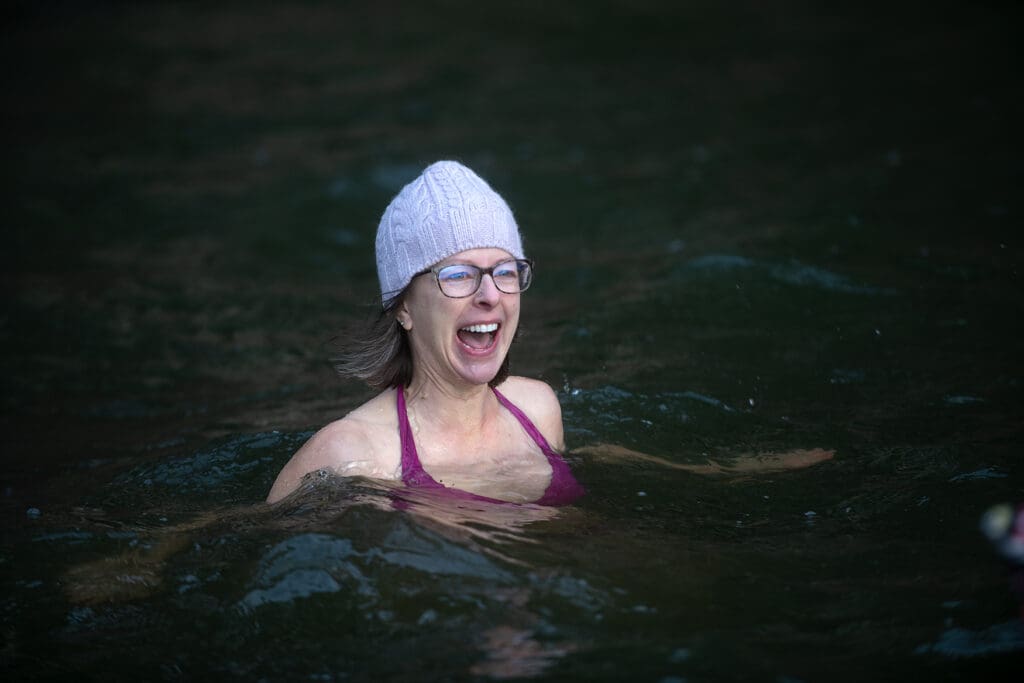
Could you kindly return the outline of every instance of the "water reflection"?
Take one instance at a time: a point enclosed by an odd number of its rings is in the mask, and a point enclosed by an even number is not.
[[[531,525],[555,519],[560,513],[556,508],[525,504],[500,504],[481,501],[457,501],[430,491],[415,490],[380,482],[345,478],[320,472],[311,474],[297,491],[277,506],[251,505],[211,509],[175,523],[167,522],[166,509],[160,509],[162,523],[137,526],[117,521],[119,537],[129,539],[129,550],[76,565],[65,572],[63,581],[68,598],[77,605],[132,601],[148,597],[164,588],[164,571],[174,556],[211,537],[223,542],[225,535],[294,533],[263,554],[255,589],[240,602],[247,607],[339,590],[344,583],[355,581],[363,594],[368,580],[355,567],[380,562],[432,574],[471,576],[507,583],[512,579],[501,564],[526,564],[502,554],[502,546],[532,542],[524,531]],[[109,523],[103,511],[78,508],[73,513],[75,527],[100,529]],[[359,534],[364,550],[356,550],[347,536],[356,520],[373,520],[379,535]],[[44,534],[37,540],[51,542],[86,542],[96,534],[78,530]]]
[[[863,568],[876,551],[872,539],[847,536],[919,494],[901,489],[912,477],[953,487],[984,481],[948,482],[956,461],[937,465],[929,454],[903,451],[898,458],[879,455],[875,468],[900,479],[857,497],[857,525],[830,493],[850,462],[810,457],[818,466],[792,471],[770,466],[762,471],[727,468],[745,462],[737,453],[716,466],[593,444],[572,456],[573,464],[592,492],[579,505],[561,508],[459,501],[367,480],[312,475],[294,495],[277,505],[208,506],[195,497],[157,498],[131,512],[100,508],[44,509],[34,546],[62,553],[59,582],[65,602],[32,598],[28,581],[16,589],[17,601],[63,615],[62,638],[104,647],[129,629],[163,639],[169,625],[155,616],[173,613],[201,624],[192,639],[197,652],[220,653],[252,675],[276,676],[302,658],[336,674],[357,663],[400,676],[411,675],[388,654],[430,639],[435,665],[467,675],[501,679],[555,677],[565,662],[597,661],[618,633],[643,632],[653,671],[663,676],[717,662],[737,635],[756,633],[774,643],[825,642],[812,624],[795,631],[779,613],[812,603],[841,630],[874,617],[875,596],[898,593],[921,609],[957,597],[956,583],[944,578],[912,588],[897,577],[850,578],[850,557]],[[145,464],[116,479],[101,500],[139,501],[169,476],[211,468],[210,490],[246,489],[257,499],[278,463],[244,467],[268,455],[260,438],[233,439],[157,468]],[[872,650],[878,638],[897,638],[924,656],[941,655],[968,636],[956,633],[931,642],[926,629],[917,626],[899,637],[890,630],[860,632],[857,648]],[[973,637],[979,658],[1013,650],[1008,630],[980,631]],[[750,673],[787,670],[786,660],[762,646],[746,648],[758,667],[739,668]],[[332,643],[333,655],[316,654],[317,633],[312,624],[350,639]],[[234,635],[235,649],[210,649],[211,627]],[[291,436],[271,439],[270,460],[290,456]],[[196,662],[176,653],[170,661],[183,671],[195,670]],[[355,633],[391,644],[384,651],[367,646]],[[262,652],[245,667],[230,652]],[[304,629],[305,646],[284,634],[294,628]],[[908,539],[908,551],[891,553],[907,562],[918,544]],[[807,509],[816,510],[814,525],[805,524]],[[808,482],[817,482],[818,496],[808,496]],[[159,658],[164,651],[155,646],[148,656]],[[34,580],[50,586],[45,573]],[[714,477],[694,474],[692,465]]]

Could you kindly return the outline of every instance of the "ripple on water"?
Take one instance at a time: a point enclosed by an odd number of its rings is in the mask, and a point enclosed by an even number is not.
[[[628,429],[637,426],[647,429],[653,427],[670,427],[701,420],[710,421],[741,414],[738,410],[720,399],[691,390],[662,392],[651,394],[632,392],[610,385],[590,389],[565,387],[559,396],[567,429],[575,436],[587,438],[609,438],[608,428]]]
[[[893,289],[852,283],[846,276],[794,260],[784,263],[762,263],[745,257],[728,254],[709,254],[689,261],[676,270],[677,274],[747,269],[758,271],[777,281],[801,287],[813,287],[830,291],[856,294],[875,295],[891,295],[897,292]]]
[[[944,402],[949,405],[969,405],[984,402],[984,399],[977,397],[966,395],[952,395],[944,397]]]
[[[973,480],[987,479],[1006,478],[1008,475],[995,467],[986,467],[981,469],[965,473],[957,474],[949,479],[950,482],[959,482]]]
[[[368,557],[377,558],[393,566],[415,570],[434,575],[469,577],[507,583],[513,580],[513,575],[479,552],[417,527],[396,524],[379,545],[368,552]]]
[[[265,604],[290,602],[319,593],[334,593],[347,586],[362,596],[377,596],[372,582],[353,561],[362,555],[355,550],[350,540],[317,533],[310,533],[292,537],[272,547],[260,561],[254,583],[258,586],[245,595],[238,605],[243,609],[250,610]]]
[[[86,416],[115,419],[123,419],[142,418],[158,416],[165,413],[166,409],[142,401],[129,399],[117,399],[89,406],[82,411]]]
[[[243,491],[252,477],[263,477],[272,463],[284,454],[290,454],[310,436],[310,432],[288,433],[272,432],[235,436],[216,446],[184,457],[167,458],[135,468],[115,479],[113,487],[126,494],[151,492],[155,488],[170,488],[175,495],[223,494]]]
[[[397,576],[402,576],[403,592],[408,593],[417,585],[435,585],[439,578],[455,578],[463,591],[476,581],[486,586],[505,585],[515,582],[514,574],[472,546],[446,538],[404,515],[387,515],[371,520],[363,519],[368,528],[375,528],[374,537],[360,542],[364,529],[348,528],[355,539],[322,533],[307,533],[294,536],[276,544],[263,555],[251,583],[253,587],[239,602],[239,607],[246,610],[273,603],[288,603],[317,594],[344,592],[346,596],[358,596],[364,609],[390,598],[392,590],[381,586]],[[391,527],[379,537],[381,521]],[[360,550],[357,545],[366,545],[366,550]],[[352,519],[347,525],[356,525]]]
[[[976,631],[964,628],[951,628],[945,631],[936,642],[924,644],[915,649],[915,654],[925,654],[932,653],[955,659],[986,656],[1024,651],[1024,621],[1014,620],[993,625]]]
[[[842,385],[851,384],[860,384],[864,382],[867,374],[862,370],[858,369],[852,369],[834,368],[831,373],[829,380],[830,384],[838,384]]]
[[[530,578],[531,584],[542,593],[556,595],[578,608],[593,614],[599,613],[609,602],[607,595],[596,589],[586,579],[563,574],[541,573],[531,573]]]
[[[611,385],[607,385],[593,389],[572,388],[564,390],[559,397],[564,410],[577,410],[603,416],[615,420],[630,419],[621,415],[627,407],[633,411],[648,414],[654,410],[665,412],[680,407],[690,402],[697,402],[714,407],[726,412],[734,412],[734,408],[719,399],[689,390],[662,392],[650,395],[630,392]]]

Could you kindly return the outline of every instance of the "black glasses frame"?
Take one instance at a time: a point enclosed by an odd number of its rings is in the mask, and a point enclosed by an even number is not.
[[[433,274],[439,289],[443,295],[449,298],[464,298],[475,295],[482,283],[484,275],[489,275],[499,291],[510,294],[522,293],[528,289],[533,279],[534,261],[530,259],[509,259],[500,262],[489,268],[481,268],[472,264],[449,264],[445,266],[437,266],[423,270],[413,275],[415,277],[431,273]],[[440,280],[440,271],[453,266],[468,267],[473,268],[477,273],[475,286],[472,291],[464,295],[454,296],[445,292]],[[493,276],[493,270],[512,262],[516,263],[518,271],[524,263],[530,269],[530,276],[525,285],[515,291],[509,292],[501,288]]]

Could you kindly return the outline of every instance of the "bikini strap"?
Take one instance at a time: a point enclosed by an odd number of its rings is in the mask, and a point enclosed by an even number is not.
[[[396,404],[401,450],[401,466],[403,482],[407,485],[417,483],[421,480],[425,472],[419,459],[410,423],[408,418],[405,397],[405,385],[399,385],[396,389]]]
[[[572,474],[568,465],[559,453],[552,448],[544,436],[529,418],[514,404],[495,389],[494,392],[500,403],[515,416],[524,429],[540,448],[545,455],[552,469],[551,479],[547,488],[541,498],[534,502],[539,505],[563,505],[571,502],[583,494],[584,490]]]
[[[557,456],[557,452],[552,448],[544,436],[529,418],[515,405],[507,398],[495,388],[492,389],[495,395],[503,406],[513,414],[528,434],[535,442],[550,460],[553,455]]]

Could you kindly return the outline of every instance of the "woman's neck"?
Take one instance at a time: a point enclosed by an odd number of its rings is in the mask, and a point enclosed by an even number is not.
[[[414,412],[419,423],[431,425],[432,429],[444,432],[470,434],[478,431],[495,409],[497,402],[489,385],[452,384],[437,381],[432,378],[419,375],[414,377],[405,391],[407,410]]]

